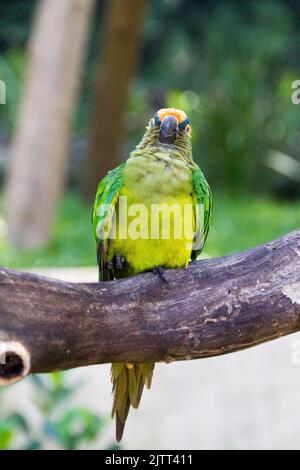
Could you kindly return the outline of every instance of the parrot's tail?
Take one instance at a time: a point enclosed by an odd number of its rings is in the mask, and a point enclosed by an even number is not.
[[[118,442],[122,439],[127,416],[131,405],[135,408],[138,408],[143,390],[145,384],[147,388],[150,388],[151,384],[154,366],[154,363],[142,363],[138,364],[124,363],[112,363],[111,373],[113,386],[114,399],[112,413],[112,417],[116,414],[116,438]]]

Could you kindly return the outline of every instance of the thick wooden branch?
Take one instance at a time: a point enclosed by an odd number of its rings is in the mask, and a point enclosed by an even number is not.
[[[119,281],[90,284],[76,284],[61,282],[30,274],[0,269],[0,336],[2,352],[6,358],[6,364],[0,365],[0,376],[2,383],[14,382],[30,372],[47,372],[94,364],[112,362],[170,361],[201,358],[223,354],[247,348],[300,330],[300,231],[296,231],[265,245],[234,255],[191,263],[187,270],[171,270],[166,273],[168,284],[161,281],[159,277],[149,273]]]

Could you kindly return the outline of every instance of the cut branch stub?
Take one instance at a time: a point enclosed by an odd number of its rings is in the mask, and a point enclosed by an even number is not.
[[[9,385],[17,382],[24,378],[29,373],[30,369],[30,355],[28,351],[21,343],[13,341],[6,342],[0,341],[0,385]]]

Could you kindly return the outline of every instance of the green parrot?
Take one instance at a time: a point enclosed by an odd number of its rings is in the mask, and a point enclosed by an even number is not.
[[[202,249],[208,234],[212,205],[212,198],[209,186],[201,170],[192,158],[191,127],[184,111],[166,107],[156,112],[148,125],[141,141],[131,153],[127,161],[109,172],[100,182],[96,195],[92,216],[93,228],[97,246],[97,259],[99,267],[99,281],[107,281],[130,276],[147,271],[152,271],[160,277],[162,281],[167,282],[165,268],[186,268],[190,260],[196,259]],[[154,363],[113,363],[111,370],[114,398],[112,416],[116,415],[116,440],[121,441],[130,406],[138,408],[144,386],[150,389],[154,367]]]

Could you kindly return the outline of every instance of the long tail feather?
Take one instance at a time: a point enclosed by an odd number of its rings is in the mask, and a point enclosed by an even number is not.
[[[150,389],[154,366],[154,363],[131,364],[113,363],[112,365],[111,372],[113,387],[114,399],[112,411],[112,417],[116,415],[116,438],[118,442],[122,439],[123,434],[126,421],[129,411],[131,405],[134,408],[138,408],[144,387],[145,384]]]

